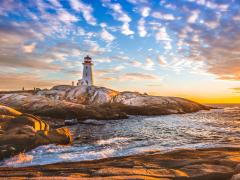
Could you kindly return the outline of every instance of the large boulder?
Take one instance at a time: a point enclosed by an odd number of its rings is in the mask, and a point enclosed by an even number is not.
[[[0,115],[17,116],[22,114],[22,113],[12,108],[2,105],[0,105]]]
[[[51,129],[47,123],[43,120],[36,116],[28,114],[21,114],[16,117],[2,120],[0,115],[0,160],[9,157],[18,153],[27,151],[41,145],[54,144],[59,144],[66,145],[72,142],[71,135],[69,129],[65,128]]]
[[[9,130],[21,127],[22,126],[27,126],[31,127],[36,131],[49,131],[49,127],[48,124],[36,116],[34,116],[30,114],[23,114],[17,117],[12,119],[6,123],[5,122],[4,126],[3,126],[5,130]]]
[[[118,92],[104,87],[90,86],[71,86],[61,85],[59,86],[55,86],[49,90],[40,91],[36,94],[42,96],[43,96],[51,98],[55,100],[65,100],[73,103],[84,104],[89,105],[109,103],[112,102],[114,97],[120,93]]]

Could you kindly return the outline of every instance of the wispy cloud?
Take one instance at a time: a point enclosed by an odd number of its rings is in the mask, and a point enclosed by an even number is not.
[[[140,8],[140,12],[142,17],[148,17],[150,13],[151,10],[152,9],[147,6],[144,6]]]
[[[70,0],[71,7],[78,12],[81,12],[82,13],[84,18],[88,24],[92,25],[96,25],[96,20],[94,16],[92,15],[93,11],[93,8],[91,6],[84,3],[80,0]]]
[[[69,84],[70,86],[71,81],[62,80],[52,79],[47,80],[43,77],[37,74],[26,72],[28,73],[0,73],[0,90],[22,90],[23,86],[25,89],[42,88],[50,88],[55,85],[62,84]]]
[[[145,26],[145,21],[142,17],[138,22],[138,32],[140,37],[144,37],[148,34],[147,33]]]
[[[121,80],[156,80],[160,78],[151,74],[139,73],[127,73],[121,76]]]
[[[158,12],[153,12],[152,15],[152,17],[159,19],[170,21],[177,19],[171,14],[165,14]]]
[[[147,0],[127,0],[128,2],[133,4],[146,3],[149,1]]]
[[[232,92],[239,93],[240,93],[240,87],[235,87],[233,88],[229,88],[234,91]]]
[[[148,58],[147,57],[146,62],[143,68],[146,70],[153,70],[154,68],[155,63],[151,60],[153,59]]]
[[[159,55],[157,55],[157,60],[160,66],[166,66],[167,64],[167,62],[163,56]]]
[[[132,20],[128,15],[128,14],[123,11],[121,4],[117,3],[112,3],[108,0],[102,0],[103,4],[103,6],[107,7],[112,10],[112,14],[113,18],[123,23],[121,27],[121,30],[122,34],[127,35],[131,35],[135,33],[130,29],[129,24]]]
[[[188,19],[187,20],[188,23],[196,23],[197,19],[198,20],[200,12],[199,10],[196,10],[192,11]]]
[[[103,28],[100,34],[101,38],[105,41],[107,42],[111,42],[116,38],[104,28]]]
[[[23,47],[23,51],[27,53],[32,53],[34,50],[36,46],[36,43],[32,43],[30,44],[24,45]]]

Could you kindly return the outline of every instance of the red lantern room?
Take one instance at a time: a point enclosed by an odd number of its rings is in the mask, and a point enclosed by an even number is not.
[[[82,64],[91,64],[92,66],[92,58],[91,57],[87,55],[87,56],[84,57],[84,63]]]

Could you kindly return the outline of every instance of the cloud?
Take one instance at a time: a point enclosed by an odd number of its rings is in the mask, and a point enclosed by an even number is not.
[[[109,57],[114,60],[127,61],[129,60],[129,57],[127,56],[125,56],[121,54],[122,55],[114,55]]]
[[[174,4],[166,4],[164,5],[166,9],[167,8],[175,11],[177,8],[178,7]]]
[[[130,3],[133,4],[146,3],[149,1],[147,0],[126,0]]]
[[[51,4],[57,8],[62,8],[62,7],[61,3],[57,0],[48,0]]]
[[[13,0],[10,0],[6,1],[0,1],[0,15],[5,16],[7,16],[8,12],[17,12],[17,11],[25,8],[19,3]]]
[[[92,25],[96,25],[96,20],[94,16],[92,15],[93,11],[93,8],[91,6],[84,3],[80,0],[70,0],[70,4],[72,8],[78,12],[82,12],[84,18],[88,24]]]
[[[156,80],[160,78],[151,74],[137,73],[125,73],[127,74],[123,74],[121,77],[122,82],[124,80]]]
[[[204,23],[208,28],[213,29],[217,28],[219,26],[219,22],[217,21],[205,21],[205,23]]]
[[[227,11],[229,6],[229,4],[218,4],[214,2],[208,1],[205,3],[205,6],[209,8],[214,10]]]
[[[155,36],[156,41],[171,41],[171,40],[167,32],[165,27],[163,27],[159,28],[159,29]]]
[[[123,23],[121,27],[121,30],[122,34],[126,35],[128,35],[126,36],[131,35],[135,33],[130,29],[129,24],[132,20],[128,15],[128,14],[123,11],[121,4],[117,3],[110,3],[110,1],[106,0],[102,0],[103,4],[103,6],[107,7],[111,9],[113,11],[111,15],[112,15],[114,19]]]
[[[240,87],[236,87],[234,88],[229,88],[234,91],[232,92],[239,93],[240,93]]]
[[[153,70],[154,68],[154,63],[149,57],[148,59],[147,57],[146,62],[143,68],[146,70]]]
[[[49,63],[47,57],[43,56],[36,56],[32,55],[24,56],[20,56],[19,54],[15,54],[9,55],[0,55],[0,60],[1,58],[0,65],[0,66],[5,67],[25,68],[39,69],[46,70],[59,70],[62,68],[58,65],[57,65]]]
[[[106,51],[105,49],[100,47],[98,43],[95,41],[86,39],[86,41],[85,39],[83,43],[84,51],[87,53],[96,55],[98,54],[102,54]]]
[[[142,17],[138,22],[138,33],[140,37],[144,37],[148,34],[147,33],[145,26],[145,21]]]
[[[101,80],[108,81],[116,81],[118,79],[114,77],[101,77]]]
[[[134,60],[133,62],[132,60],[130,64],[135,67],[142,67],[142,63],[138,61]]]
[[[140,12],[142,17],[148,17],[150,13],[151,9],[149,7],[145,6],[141,8],[140,7]]]
[[[101,38],[105,41],[107,42],[111,42],[116,39],[115,38],[115,37],[105,29],[103,28],[102,32],[100,34]]]
[[[51,64],[47,61],[52,58],[51,57],[47,55],[34,54],[33,51],[36,47],[36,43],[29,44],[25,44],[25,42],[38,39],[39,37],[32,29],[18,28],[17,27],[17,26],[10,25],[6,25],[4,26],[0,25],[0,66],[5,67],[26,68],[40,69],[53,70],[60,70],[60,66],[53,64]]]
[[[235,15],[237,16],[233,16],[233,20],[236,21],[240,21],[240,15]]]
[[[145,37],[147,34],[146,28],[145,25],[145,18],[149,16],[151,9],[149,7],[145,6],[144,6],[140,8],[140,12],[142,17],[138,22],[138,26],[137,27],[139,36],[141,37]]]
[[[236,32],[235,27],[230,22],[229,26],[224,27],[221,32],[217,37],[213,34],[209,34],[206,36],[202,36],[202,41],[193,43],[189,41],[190,53],[189,58],[196,61],[203,61],[206,65],[206,72],[216,75],[218,79],[226,80],[239,81],[240,79],[240,53],[239,55],[240,49],[240,32]],[[204,46],[200,43],[204,41]]]
[[[201,0],[189,0],[187,1],[193,2],[199,5],[204,6],[207,8],[211,9],[212,10],[227,11],[229,7],[230,2],[229,4],[217,3],[213,1]]]
[[[19,27],[19,24],[15,24],[11,23],[7,24],[4,24],[4,22],[0,22],[0,46],[1,48],[5,48],[11,46],[12,48],[12,46],[16,47],[18,45],[24,44],[25,41],[27,41],[35,39],[42,40],[43,38],[42,34],[37,32],[34,32],[36,31],[32,29],[27,26],[28,27]]]
[[[191,12],[191,14],[187,20],[188,23],[193,24],[191,23],[196,23],[196,22],[198,19],[200,12],[199,10],[195,10]]]
[[[134,33],[134,31],[130,30],[129,23],[124,23],[121,28],[122,29],[122,33],[128,36],[129,35],[135,34]]]
[[[166,66],[167,64],[167,62],[163,56],[159,55],[157,56],[157,60],[160,66]]]
[[[34,50],[36,46],[36,43],[31,43],[33,44],[24,45],[23,47],[23,51],[27,53],[32,53]]]
[[[109,58],[107,57],[103,58],[98,58],[94,59],[94,62],[105,63],[109,63],[113,61]]]
[[[160,19],[170,21],[177,19],[171,14],[165,14],[158,12],[153,12],[152,14],[152,18],[153,17],[157,19]]]
[[[114,66],[113,71],[116,72],[120,71],[125,68],[125,66],[121,65],[119,65],[115,67]]]
[[[112,69],[95,69],[94,72],[94,74],[98,76],[102,76],[107,75],[112,73]]]
[[[58,19],[63,22],[66,23],[70,23],[77,22],[79,19],[75,16],[66,11],[67,10],[62,9],[58,9],[57,14],[58,12]]]
[[[45,78],[33,73],[25,72],[27,73],[0,73],[0,90],[22,90],[22,86],[23,87],[26,89],[41,88],[47,88],[51,87],[55,85],[64,84],[70,84],[71,82],[72,81],[67,82],[69,81],[50,79],[45,79]]]
[[[61,3],[57,0],[52,0],[48,1],[51,3],[46,3],[45,1],[41,0],[37,0],[36,3],[36,5],[41,14],[40,17],[38,18],[39,17],[33,16],[34,21],[35,20],[39,20],[39,18],[42,20],[44,20],[47,22],[51,22],[51,24],[55,24],[59,22],[61,22],[70,25],[70,24],[78,21],[79,19],[79,18],[72,14],[63,7]],[[49,12],[49,10],[50,9],[53,11]],[[30,14],[32,14],[31,11]]]
[[[103,76],[111,74],[112,75],[116,73],[119,74],[120,71],[126,67],[122,65],[118,65],[118,66],[112,68],[106,69],[97,69],[95,70],[95,74],[97,74],[99,76]]]

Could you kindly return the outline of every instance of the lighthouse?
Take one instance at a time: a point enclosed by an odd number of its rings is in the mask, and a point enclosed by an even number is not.
[[[78,80],[78,81],[77,85],[80,86],[82,85],[91,86],[93,85],[93,80],[92,65],[93,67],[92,59],[91,57],[87,55],[88,56],[84,57],[84,62],[82,63],[83,65],[83,70],[82,79]]]

